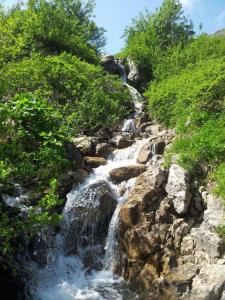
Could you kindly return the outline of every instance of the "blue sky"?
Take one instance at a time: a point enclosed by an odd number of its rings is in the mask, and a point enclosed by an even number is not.
[[[138,13],[146,8],[150,11],[154,11],[156,7],[159,7],[163,0],[96,0],[96,6],[95,11],[96,21],[99,26],[103,26],[107,30],[106,35],[108,43],[105,51],[108,53],[116,53],[122,48],[124,44],[121,38],[124,28],[131,23],[132,18],[138,15]],[[193,21],[197,30],[201,22],[203,25],[203,32],[212,33],[221,28],[225,28],[225,0],[180,0],[184,7],[185,13],[189,15]],[[5,0],[4,4],[8,6],[18,1],[16,0]]]

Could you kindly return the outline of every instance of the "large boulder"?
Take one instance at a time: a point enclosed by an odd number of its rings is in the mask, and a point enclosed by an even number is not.
[[[190,191],[190,178],[188,173],[180,166],[176,164],[174,164],[170,167],[168,181],[166,187],[166,191],[168,195],[168,198],[172,199],[173,201],[175,211],[179,214],[183,214],[186,213],[189,207],[191,200],[192,195]]]
[[[139,151],[137,157],[137,162],[143,164],[145,164],[152,156],[153,155],[152,150],[152,145],[149,141],[143,145]]]
[[[111,55],[108,55],[101,58],[101,65],[105,70],[106,71],[111,74],[118,75],[121,77],[123,77],[126,82],[126,73],[125,69],[122,64],[121,60],[116,59],[115,57]]]
[[[67,195],[67,201],[63,212],[65,219],[64,225],[65,229],[64,231],[66,235],[66,242],[68,250],[74,251],[79,244],[94,243],[105,238],[107,234],[109,224],[113,213],[117,205],[117,200],[110,186],[106,181],[101,180],[91,184],[82,186],[78,189],[73,190],[70,194]]]
[[[132,138],[132,135],[128,133],[126,134],[124,133],[123,135],[119,135],[115,137],[111,140],[112,145],[116,146],[117,148],[122,149],[126,148],[132,145],[133,141],[131,138]]]
[[[114,169],[110,172],[110,178],[116,183],[121,183],[122,181],[126,181],[132,178],[136,177],[142,173],[146,170],[146,166],[139,164],[135,164],[137,165],[132,165],[118,168]]]
[[[96,168],[102,165],[106,165],[107,164],[107,160],[105,158],[101,157],[95,157],[85,156],[84,159],[84,164],[86,167],[95,168]]]
[[[139,71],[135,63],[130,59],[128,59],[128,63],[129,73],[127,77],[129,83],[134,86],[137,87],[140,85],[142,79],[141,78],[140,72]]]

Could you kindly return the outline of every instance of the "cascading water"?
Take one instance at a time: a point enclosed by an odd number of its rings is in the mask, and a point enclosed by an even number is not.
[[[115,300],[123,299],[129,300],[138,299],[136,292],[131,290],[127,283],[113,274],[113,268],[116,257],[116,235],[118,219],[121,203],[127,199],[128,192],[134,184],[135,179],[131,179],[121,184],[126,191],[124,195],[120,196],[119,191],[120,185],[115,185],[110,179],[109,172],[116,168],[135,164],[138,151],[147,140],[136,140],[133,145],[125,149],[115,150],[109,157],[106,165],[96,168],[90,176],[79,186],[74,188],[67,196],[67,200],[63,212],[63,219],[59,233],[56,235],[51,248],[51,258],[46,266],[41,268],[36,266],[28,286],[29,293],[28,299],[37,300],[100,300],[102,299]],[[134,99],[137,112],[134,117],[141,112],[142,107],[137,98],[137,93],[136,91]],[[107,224],[108,231],[105,236],[102,232]],[[133,95],[135,90],[128,86]],[[104,217],[101,213],[101,209],[104,209]],[[107,197],[107,205],[104,204]]]

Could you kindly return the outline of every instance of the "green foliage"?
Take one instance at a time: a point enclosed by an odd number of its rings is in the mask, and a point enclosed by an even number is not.
[[[103,36],[104,30],[98,27],[92,19],[93,5],[93,1],[87,1],[86,5],[79,0],[55,0],[51,1],[41,0],[29,0],[25,8],[18,5],[6,13],[0,20],[0,39],[1,43],[0,56],[0,64],[14,60],[17,61],[24,57],[28,56],[32,53],[37,52],[56,54],[66,51],[78,56],[90,62],[94,62],[98,61],[97,54],[104,45],[105,41]]]
[[[104,74],[101,68],[81,61],[76,57],[66,53],[54,57],[50,56],[44,57],[36,55],[31,58],[22,60],[21,62],[7,64],[0,72],[0,93],[2,97],[7,97],[12,96],[22,91],[28,91],[32,92],[36,95],[43,97],[53,104],[54,108],[51,108],[51,112],[43,109],[49,116],[56,113],[55,120],[59,120],[66,117],[65,126],[71,129],[71,134],[78,131],[94,131],[105,126],[110,126],[129,113],[127,109],[130,99],[128,93],[118,78],[114,76]],[[40,107],[40,111],[38,112],[39,124],[43,127],[42,131],[49,131],[43,126],[54,126],[51,124],[41,125],[46,117],[45,113],[39,117],[43,104],[37,102],[35,108]],[[59,109],[62,116],[54,110],[55,108]],[[35,131],[34,124],[30,124],[31,129]],[[67,120],[70,124],[66,125]],[[32,123],[34,118],[32,117]]]
[[[90,0],[84,2],[80,0],[29,0],[26,5],[16,5],[10,10],[6,11],[0,6],[0,132],[0,194],[14,195],[16,183],[29,189],[29,210],[23,214],[18,208],[8,208],[2,199],[0,203],[0,257],[6,261],[23,247],[24,236],[29,238],[44,226],[55,226],[61,219],[62,200],[58,196],[57,183],[62,173],[69,169],[76,168],[74,160],[69,160],[66,147],[78,133],[94,133],[101,128],[110,127],[129,114],[130,95],[120,79],[116,76],[107,75],[98,64],[100,52],[105,42],[103,29],[98,27],[93,20],[93,12],[94,2]]]
[[[1,202],[0,207],[0,252],[4,255],[11,255],[14,250],[13,247],[15,240],[17,241],[17,250],[24,247],[23,240],[24,236],[31,237],[35,235],[43,226],[56,226],[62,218],[60,214],[57,212],[57,208],[62,204],[62,200],[60,200],[57,194],[57,180],[53,178],[50,182],[50,187],[48,193],[40,200],[34,205],[30,207],[26,215],[25,219],[21,215],[17,213],[15,209],[10,212],[8,210]]]
[[[179,45],[183,48],[193,37],[194,34],[192,22],[185,17],[182,10],[182,6],[178,0],[164,0],[162,5],[159,10],[152,14],[147,12],[144,14],[140,14],[139,17],[133,20],[133,24],[127,28],[124,34],[126,38],[126,46],[123,55],[130,57],[135,61],[139,69],[146,81],[149,81],[154,76],[153,71],[154,69],[160,61],[162,56],[172,47]]]
[[[217,195],[221,196],[222,199],[225,199],[225,163],[222,163],[217,167],[211,177],[216,183],[215,192]]]
[[[219,225],[216,229],[216,231],[221,238],[222,238],[224,246],[225,246],[225,225]]]
[[[177,136],[172,146],[168,148],[166,155],[167,163],[174,154],[179,154],[179,162],[194,175],[206,178],[208,174],[213,174],[209,177],[216,182],[216,193],[223,198],[225,197],[224,191],[225,189],[224,174],[225,142],[225,63],[224,55],[225,53],[225,39],[220,37],[211,37],[201,36],[191,43],[185,48],[176,47],[165,55],[165,59],[155,68],[157,80],[151,83],[145,95],[149,98],[149,113],[158,120],[167,126],[176,128]]]
[[[203,63],[207,60],[211,58],[212,59],[222,58],[225,54],[225,39],[220,37],[213,36],[209,37],[206,35],[202,35],[188,44],[188,47],[183,47],[180,45],[169,49],[165,54],[160,57],[160,61],[154,67],[154,77],[159,80],[165,79],[167,76],[176,75],[183,71],[184,68],[194,67],[196,63]]]

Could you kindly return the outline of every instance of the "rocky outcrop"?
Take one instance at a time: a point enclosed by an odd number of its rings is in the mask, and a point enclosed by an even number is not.
[[[130,59],[128,59],[128,66],[129,72],[127,77],[128,81],[132,86],[137,87],[139,86],[142,80],[140,73],[135,63]]]
[[[115,57],[111,55],[107,55],[107,56],[102,57],[101,61],[101,65],[105,70],[106,71],[111,74],[115,75],[119,75],[121,77],[126,81],[126,73],[125,69],[122,64],[122,62],[120,59],[116,59]]]
[[[115,169],[110,172],[110,177],[114,183],[119,183],[123,181],[126,181],[132,178],[136,177],[142,173],[146,170],[146,167],[140,164],[135,164],[137,165],[133,165],[117,168]]]
[[[58,192],[60,197],[63,198],[69,193],[74,185],[77,185],[81,183],[88,175],[88,173],[84,170],[80,169],[75,171],[69,170],[62,175],[61,176],[59,180],[58,187]]]
[[[224,244],[222,239],[216,232],[216,227],[224,221],[224,211],[219,200],[204,191],[196,191],[197,186],[191,182],[189,174],[177,164],[173,164],[168,173],[163,167],[163,161],[161,155],[155,155],[150,159],[147,154],[142,163],[147,161],[147,170],[137,177],[135,185],[128,195],[128,200],[122,205],[119,215],[118,244],[117,263],[115,267],[116,272],[140,288],[141,299],[205,299],[220,300],[225,294],[225,262],[223,258]],[[203,198],[207,201],[207,210]],[[150,147],[146,147],[148,152]]]

